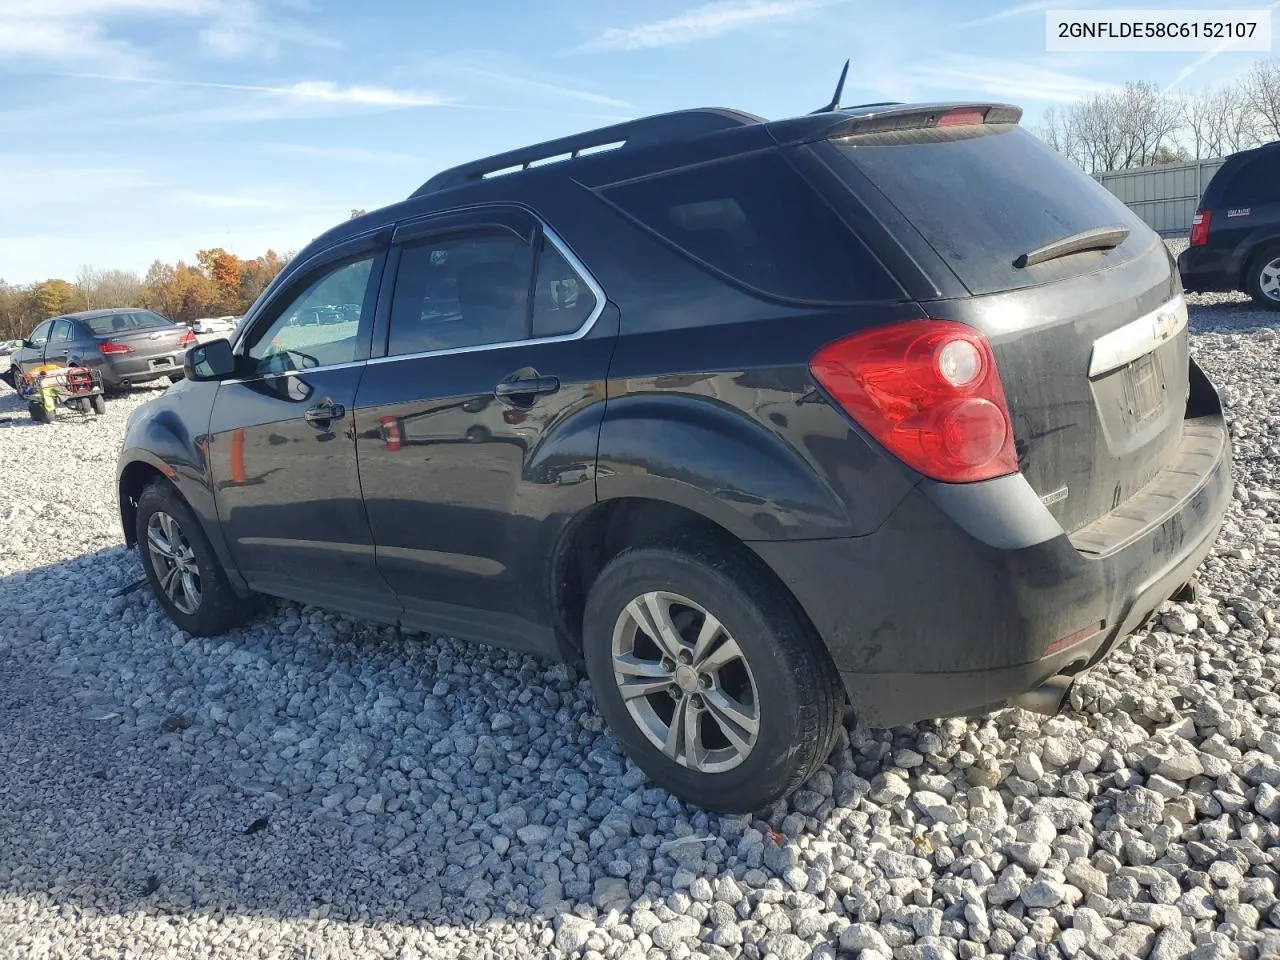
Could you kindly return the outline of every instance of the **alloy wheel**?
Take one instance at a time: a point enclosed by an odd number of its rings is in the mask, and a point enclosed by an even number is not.
[[[614,679],[629,714],[646,738],[674,762],[699,773],[720,773],[733,769],[746,759],[758,740],[760,727],[758,690],[752,670],[737,642],[716,617],[692,600],[664,591],[652,591],[633,599],[617,618],[612,639],[612,664]]]
[[[1265,297],[1280,304],[1280,257],[1277,257],[1262,267],[1259,276],[1259,288]]]
[[[162,511],[155,511],[148,520],[147,529],[148,548],[156,576],[163,591],[176,608],[185,615],[193,615],[201,603],[201,582],[199,566],[193,550],[176,519]]]

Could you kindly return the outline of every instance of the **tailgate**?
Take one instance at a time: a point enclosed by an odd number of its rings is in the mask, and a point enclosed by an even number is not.
[[[1173,455],[1179,441],[1189,389],[1189,362],[1186,311],[1162,243],[1157,240],[1148,254],[1112,270],[1023,291],[928,304],[930,312],[972,324],[989,337],[1006,391],[1022,473],[1066,530],[1072,532],[1113,511],[1151,482]]]
[[[1114,510],[1147,486],[1175,454],[1187,405],[1189,366],[1185,308],[1174,264],[1160,238],[1103,187],[1013,123],[981,123],[981,111],[966,111],[979,117],[977,123],[844,137],[831,141],[828,165],[838,172],[881,223],[899,225],[893,235],[927,279],[917,296],[930,316],[969,323],[990,339],[1007,397],[1021,471],[1064,528],[1074,532]],[[1023,256],[1090,232],[1114,229],[1118,242],[1026,260]]]

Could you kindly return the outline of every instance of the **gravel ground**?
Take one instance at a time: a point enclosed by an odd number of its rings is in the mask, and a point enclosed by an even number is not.
[[[953,956],[1214,958],[1280,956],[1280,636],[1275,616],[1280,550],[1280,316],[1254,309],[1242,296],[1193,297],[1193,352],[1225,392],[1236,442],[1238,487],[1221,543],[1204,568],[1199,602],[1167,606],[1151,631],[1127,643],[1076,690],[1071,713],[1048,721],[1019,712],[848,735],[812,782],[764,819],[707,816],[648,786],[603,730],[586,682],[568,669],[484,648],[405,635],[292,604],[277,604],[228,638],[192,640],[163,617],[146,591],[112,595],[141,576],[136,557],[123,551],[114,504],[113,467],[127,412],[147,395],[111,401],[107,416],[33,427],[11,393],[1,390],[0,485],[0,866],[0,956],[9,957],[587,957],[949,958]]]

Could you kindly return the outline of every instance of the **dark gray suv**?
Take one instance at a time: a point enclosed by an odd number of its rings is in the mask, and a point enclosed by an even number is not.
[[[756,811],[799,785],[826,760],[847,707],[872,727],[1018,704],[1054,713],[1074,681],[1190,581],[1214,541],[1231,495],[1230,442],[1216,391],[1189,354],[1186,310],[1174,265],[1162,241],[1107,191],[1021,128],[1018,108],[996,104],[915,104],[836,109],[774,123],[731,110],[694,110],[635,121],[467,164],[432,177],[403,202],[343,223],[304,248],[250,310],[232,341],[211,341],[187,352],[186,380],[135,413],[118,463],[121,520],[162,606],[188,632],[213,635],[236,624],[243,599],[256,591],[416,629],[585,662],[603,714],[627,751],[657,782],[705,808]],[[333,322],[297,325],[292,318],[334,304],[360,304]]]

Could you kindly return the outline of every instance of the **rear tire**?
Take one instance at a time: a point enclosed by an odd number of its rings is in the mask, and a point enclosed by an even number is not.
[[[52,415],[50,411],[46,409],[42,401],[36,400],[28,400],[28,411],[31,419],[38,423],[46,424],[50,423],[52,419]]]
[[[173,374],[168,376],[168,379],[171,384],[175,384],[185,379],[185,374]]]
[[[152,593],[173,622],[193,636],[215,636],[226,632],[239,623],[243,616],[242,606],[196,516],[172,484],[158,479],[147,486],[139,497],[135,531],[140,556]]]
[[[1255,302],[1268,309],[1280,311],[1280,245],[1271,245],[1260,252],[1250,264],[1246,280],[1246,289]]]
[[[755,560],[699,542],[678,542],[626,549],[605,567],[590,590],[584,620],[584,657],[601,712],[631,758],[657,783],[691,804],[718,812],[743,813],[759,811],[801,786],[829,756],[841,726],[845,699],[834,667],[815,632],[790,595]],[[658,621],[670,628],[664,644],[655,641]]]
[[[91,406],[93,411],[96,415],[101,415],[106,413],[106,404],[105,397],[100,394],[94,394],[89,400]]]

